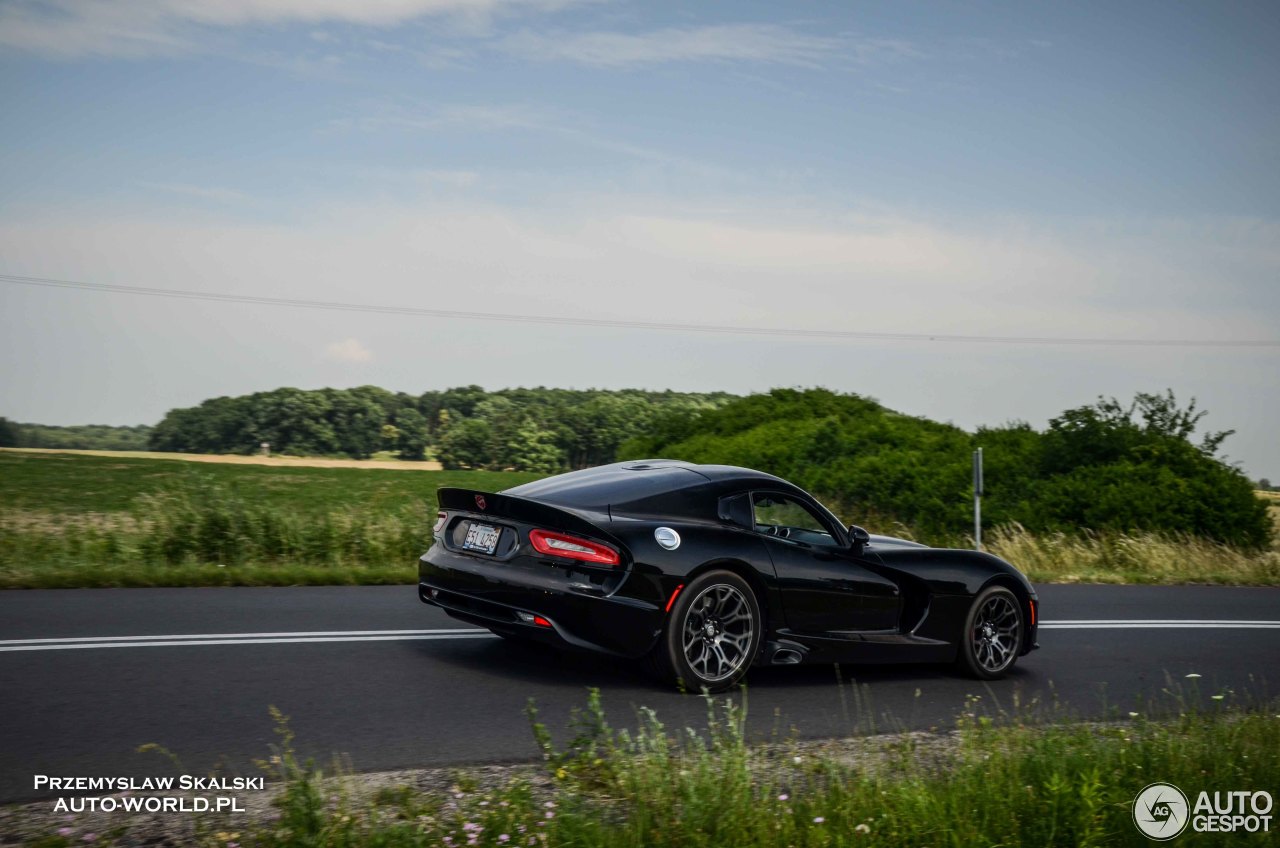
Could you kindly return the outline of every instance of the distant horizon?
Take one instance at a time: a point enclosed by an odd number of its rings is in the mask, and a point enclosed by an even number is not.
[[[861,393],[840,391],[827,386],[774,386],[763,390],[743,393],[721,390],[689,391],[676,389],[623,386],[615,388],[542,385],[510,386],[492,389],[478,384],[466,384],[424,389],[418,392],[393,390],[374,384],[365,383],[348,386],[323,386],[312,388],[288,385],[237,394],[216,395],[185,406],[173,407],[151,423],[110,424],[99,422],[77,422],[64,424],[32,421],[22,421],[0,414],[16,426],[76,427],[155,427],[170,410],[198,407],[203,402],[221,397],[240,397],[285,389],[296,389],[300,391],[345,390],[361,388],[374,388],[397,394],[419,397],[429,392],[443,392],[453,389],[477,387],[490,394],[498,392],[538,389],[576,391],[671,393],[685,395],[725,394],[738,398],[767,393],[777,389],[824,389],[839,394],[856,394],[892,412],[956,427],[971,434],[983,427],[994,428],[1022,422],[1038,431],[1048,428],[1049,418],[1041,424],[1022,418],[1014,418],[996,423],[989,422],[970,427],[957,424],[952,420],[906,412],[887,404],[877,397]],[[1252,481],[1278,479],[1266,473],[1255,474],[1230,457],[1229,449],[1232,436],[1228,436],[1220,453],[1219,459],[1241,470]],[[1213,410],[1208,410],[1208,427],[1197,427],[1197,434],[1201,435],[1207,430],[1216,430]],[[1085,404],[1064,407],[1051,417],[1055,417],[1065,411],[1083,405],[1092,405],[1091,401]],[[1189,397],[1177,397],[1181,405],[1197,399]],[[1131,402],[1133,398],[1114,398],[1122,404]],[[1220,429],[1232,429],[1228,426]]]

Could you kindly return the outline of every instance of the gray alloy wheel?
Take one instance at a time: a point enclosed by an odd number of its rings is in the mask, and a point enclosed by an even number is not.
[[[980,593],[973,601],[963,630],[957,662],[964,671],[983,679],[995,679],[1004,675],[1016,662],[1024,636],[1022,608],[1017,598],[1010,590],[1001,586],[992,586]]]
[[[748,652],[754,640],[756,627],[755,615],[741,589],[727,583],[715,583],[702,590],[685,611],[681,629],[682,652],[686,661],[699,678],[708,683],[718,683],[730,677],[748,662]]]
[[[750,586],[739,575],[726,571],[712,571],[699,576],[682,590],[669,614],[666,627],[652,658],[655,668],[664,679],[676,681],[685,690],[696,693],[704,690],[716,692],[730,688],[742,678],[754,660],[761,644],[763,621],[759,605]]]

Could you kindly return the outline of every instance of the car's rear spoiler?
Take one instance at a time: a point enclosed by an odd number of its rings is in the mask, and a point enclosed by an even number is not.
[[[488,516],[498,519],[504,518],[537,526],[545,529],[577,534],[605,540],[619,546],[621,542],[607,532],[609,517],[606,513],[591,513],[573,510],[515,496],[450,487],[440,487],[437,494],[439,509],[463,512],[479,516]]]

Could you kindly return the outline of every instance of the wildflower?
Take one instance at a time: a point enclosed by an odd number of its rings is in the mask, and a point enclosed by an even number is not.
[[[504,843],[508,842],[510,838],[509,834],[503,833],[498,836],[498,840],[500,843]]]
[[[870,833],[870,827],[864,823],[859,823],[854,829],[856,833],[866,834]]]
[[[82,837],[82,841],[87,843],[91,843],[96,841],[98,837],[95,833],[87,833]]]
[[[509,802],[505,800],[504,800],[500,802],[499,806],[504,807],[504,808],[509,806]]]
[[[1128,714],[1130,718],[1134,718],[1139,717],[1139,713],[1134,711],[1130,711]]]
[[[1190,673],[1184,676],[1188,679],[1197,679],[1201,678],[1201,675],[1197,673]]]
[[[813,823],[817,824],[821,824],[825,821],[824,817],[819,816],[813,819]]]
[[[68,827],[59,828],[57,832],[59,836],[66,837],[70,836],[74,832],[72,828]]]
[[[544,803],[544,807],[549,809],[553,809],[558,805],[554,801],[548,801]]]
[[[789,795],[785,793],[778,795],[778,801],[785,802],[789,800]]]
[[[480,825],[472,822],[467,822],[463,824],[463,830],[469,833],[474,832],[478,832],[483,829]]]
[[[555,818],[555,812],[548,810],[545,814],[545,818],[549,820]]]
[[[487,801],[481,801],[479,805],[480,806],[482,807],[489,806],[489,801],[485,800]]]
[[[793,763],[797,765],[801,764],[803,758],[800,756],[794,756],[793,759]]]

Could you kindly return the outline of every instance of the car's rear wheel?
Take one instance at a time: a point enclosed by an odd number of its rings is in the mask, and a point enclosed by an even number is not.
[[[961,671],[981,679],[996,679],[1005,675],[1015,664],[1024,638],[1024,625],[1021,605],[1013,592],[1002,586],[992,586],[979,593],[974,599],[967,615],[956,662]]]
[[[692,692],[719,692],[729,689],[743,678],[758,652],[763,632],[763,621],[759,605],[750,586],[744,579],[729,571],[716,570],[705,573],[694,579],[682,590],[670,612],[663,633],[650,658],[655,671],[664,679]]]

